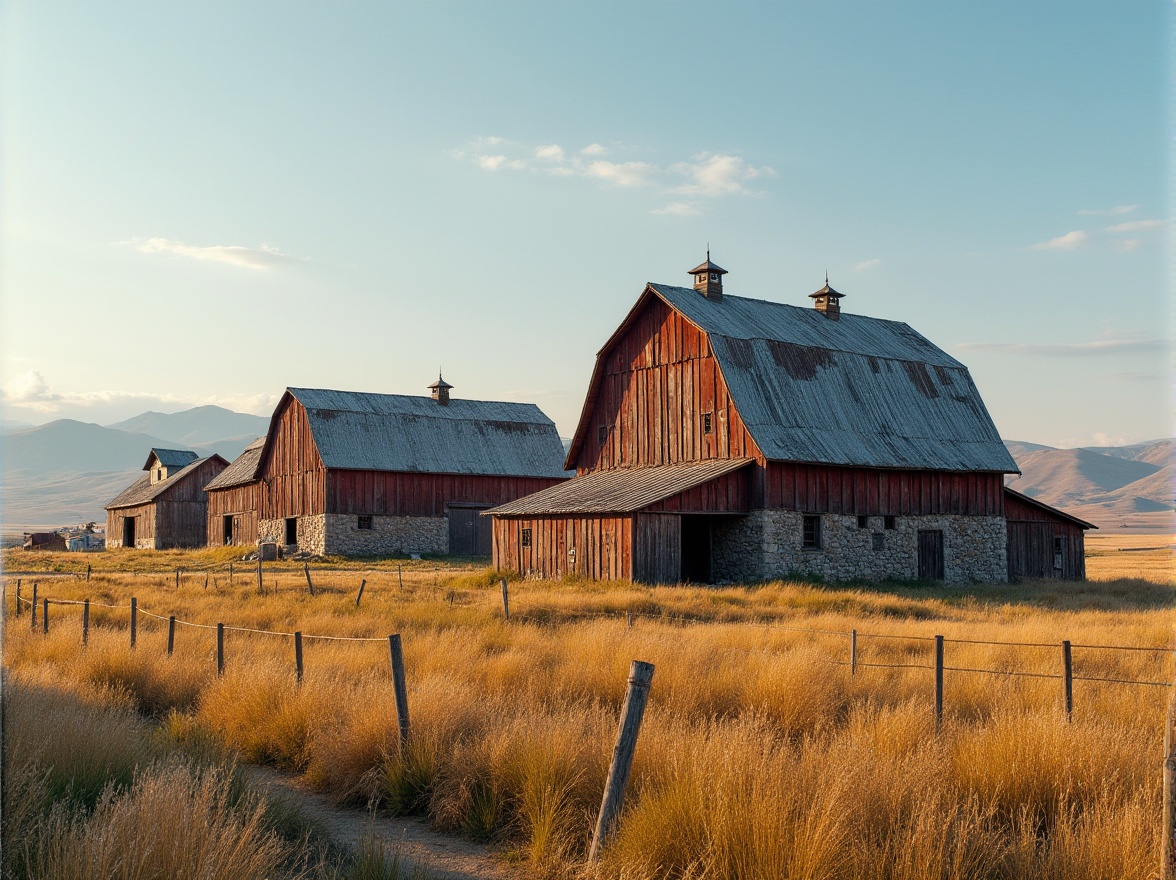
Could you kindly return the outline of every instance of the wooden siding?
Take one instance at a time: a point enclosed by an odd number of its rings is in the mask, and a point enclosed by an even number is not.
[[[229,515],[234,517],[233,545],[249,545],[256,544],[258,540],[258,512],[260,508],[260,483],[255,482],[221,489],[214,489],[208,492],[207,515],[207,545],[212,546],[221,546],[225,544],[224,538],[223,517]]]
[[[574,516],[531,518],[493,517],[492,555],[495,568],[525,575],[534,574],[544,577],[558,577],[573,573],[595,580],[628,580],[632,578],[633,518],[630,514],[614,516]],[[531,546],[522,547],[521,534],[524,529],[531,529]],[[568,552],[574,547],[574,556]]]
[[[505,503],[563,482],[558,478],[513,477],[344,470],[328,470],[326,481],[326,513],[441,517],[446,516],[448,503],[483,504],[490,506]]]
[[[681,581],[681,517],[674,514],[638,513],[635,518],[632,580],[637,582],[653,584],[673,584]]]
[[[746,513],[749,509],[749,481],[756,472],[752,467],[748,466],[732,473],[726,474],[644,508],[647,512],[686,513]]]
[[[261,492],[260,519],[272,519],[321,514],[326,512],[326,470],[316,449],[305,410],[296,400],[291,399],[271,427],[259,475],[264,487]]]
[[[207,505],[201,502],[160,500],[136,506],[108,511],[107,524],[107,536],[115,536],[115,544],[107,546],[121,546],[124,520],[131,517],[136,518],[135,531],[136,544],[147,541],[153,549],[194,548],[205,546],[206,540]]]
[[[768,462],[762,483],[753,480],[753,488],[763,485],[763,498],[752,498],[753,506],[845,515],[885,515],[906,516],[948,514],[986,516],[1000,516],[1004,511],[1002,475],[993,473],[956,473],[952,472],[883,470]]]
[[[609,349],[601,354],[602,362],[598,365],[599,387],[589,390],[595,400],[574,465],[579,473],[619,467],[638,467],[716,458],[761,457],[735,409],[704,334],[654,296]],[[703,414],[712,413],[710,434],[703,431]],[[607,437],[603,447],[598,440],[598,428],[607,425]]]
[[[1038,506],[1026,503],[1010,494],[1005,496],[1009,580],[1027,578],[1059,578],[1069,580],[1084,580],[1086,576],[1084,553],[1084,530],[1069,520],[1053,515]],[[1055,539],[1060,539],[1061,559],[1057,561],[1055,553]],[[1061,568],[1055,565],[1060,560]]]

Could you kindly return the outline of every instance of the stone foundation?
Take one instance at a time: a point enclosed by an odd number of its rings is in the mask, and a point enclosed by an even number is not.
[[[366,556],[419,553],[448,553],[448,518],[441,517],[371,516],[372,529],[358,529],[358,516],[345,514],[321,514],[297,518],[297,544],[286,548],[316,555]],[[286,522],[282,519],[261,519],[258,523],[259,542],[272,541],[284,546]]]
[[[1007,581],[1007,550],[1006,527],[1004,517],[962,516],[896,516],[894,529],[885,529],[882,516],[869,516],[867,528],[859,528],[857,516],[821,515],[821,545],[819,549],[803,548],[803,513],[786,510],[753,510],[749,515],[716,525],[712,536],[712,568],[714,580],[737,582],[774,579],[794,575],[816,575],[831,581],[918,578],[918,531],[923,530],[942,530],[945,581],[954,583]]]

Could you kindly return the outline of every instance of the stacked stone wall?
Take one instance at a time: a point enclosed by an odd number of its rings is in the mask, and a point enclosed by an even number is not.
[[[883,516],[869,516],[865,528],[859,528],[858,516],[822,515],[820,548],[803,547],[803,513],[794,511],[774,509],[752,511],[749,515],[716,526],[711,544],[714,579],[734,582],[784,577],[797,574],[814,575],[833,581],[851,580],[914,579],[918,576],[918,531],[923,530],[942,530],[945,581],[954,583],[1007,581],[1007,543],[1005,518],[997,516],[955,516],[949,515],[894,517],[894,528],[886,530]]]
[[[345,514],[320,514],[297,518],[297,550],[316,555],[350,555],[359,556],[448,552],[448,517],[371,516],[371,529],[359,529],[357,516]],[[258,524],[259,541],[285,544],[285,523],[283,519],[261,519]]]

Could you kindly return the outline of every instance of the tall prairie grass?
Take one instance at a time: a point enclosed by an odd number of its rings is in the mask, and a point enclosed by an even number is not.
[[[21,674],[53,674],[257,761],[289,768],[338,800],[426,816],[441,828],[496,842],[523,871],[550,876],[579,874],[606,777],[629,662],[636,657],[657,665],[624,816],[594,875],[610,878],[1073,878],[1147,878],[1158,860],[1161,726],[1167,688],[1076,680],[1073,722],[1061,710],[1061,644],[1171,647],[1173,588],[1160,580],[986,586],[934,591],[901,583],[859,590],[787,583],[717,588],[650,588],[624,584],[511,582],[512,622],[504,622],[494,573],[405,570],[376,569],[314,573],[316,596],[309,596],[300,570],[283,575],[261,596],[253,583],[175,586],[173,577],[114,574],[52,583],[52,595],[124,605],[133,594],[143,609],[200,624],[374,639],[403,634],[413,736],[400,745],[386,642],[305,641],[305,680],[295,683],[292,638],[230,631],[223,678],[216,675],[213,631],[180,627],[174,656],[166,657],[164,623],[141,616],[137,648],[129,649],[126,609],[95,609],[89,647],[82,649],[76,612],[60,605],[46,637],[11,617],[4,662]],[[1171,682],[1172,654],[1074,648],[1075,674],[1081,677]],[[948,667],[1056,676],[1043,678],[948,671],[944,727],[936,732],[931,679],[930,665],[934,634],[947,636]],[[847,668],[850,629],[859,630],[857,675]],[[368,581],[361,607],[353,600],[360,576]],[[972,642],[1034,642],[1041,648]]]

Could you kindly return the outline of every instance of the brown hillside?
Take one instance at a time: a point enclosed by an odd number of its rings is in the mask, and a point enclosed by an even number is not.
[[[1014,479],[1008,484],[1014,489],[1049,504],[1063,507],[1079,505],[1093,500],[1092,496],[1103,496],[1150,476],[1161,470],[1157,464],[1120,458],[1083,449],[1045,449],[1028,453],[1017,461],[1023,475]]]

